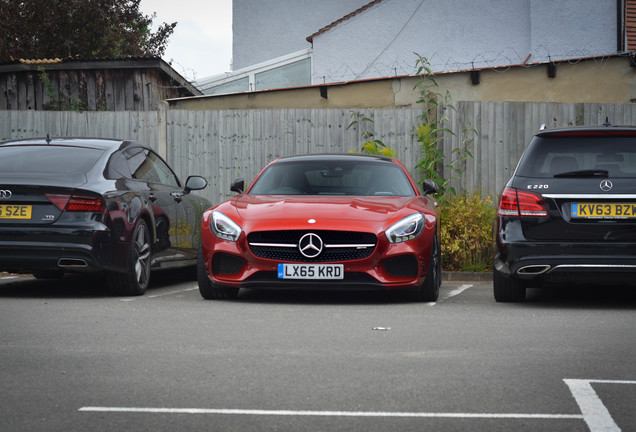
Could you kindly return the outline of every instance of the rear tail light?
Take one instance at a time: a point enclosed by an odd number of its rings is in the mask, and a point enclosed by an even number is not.
[[[505,188],[499,200],[498,213],[499,216],[513,216],[536,217],[544,217],[548,215],[548,210],[542,196],[533,192],[521,191],[514,188]]]
[[[102,213],[106,211],[105,205],[101,198],[82,196],[62,194],[46,194],[47,199],[56,206],[59,210],[69,212],[85,212]]]

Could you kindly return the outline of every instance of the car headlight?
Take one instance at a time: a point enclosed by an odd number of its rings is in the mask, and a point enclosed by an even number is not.
[[[402,219],[394,224],[385,231],[387,237],[390,243],[399,243],[415,239],[422,233],[425,223],[424,216],[418,212]]]
[[[225,240],[233,241],[237,241],[242,231],[241,227],[228,217],[222,213],[217,211],[213,211],[212,216],[210,220],[210,227],[212,232],[218,237]]]

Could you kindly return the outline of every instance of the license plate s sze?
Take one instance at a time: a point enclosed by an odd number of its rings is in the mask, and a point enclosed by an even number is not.
[[[0,219],[31,219],[32,211],[32,207],[29,205],[0,205]]]

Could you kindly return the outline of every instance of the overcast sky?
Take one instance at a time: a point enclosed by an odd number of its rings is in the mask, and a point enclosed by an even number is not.
[[[232,54],[232,0],[141,0],[140,11],[145,15],[157,14],[153,24],[178,22],[175,30],[170,39],[163,59],[171,64],[173,68],[185,78],[189,80],[196,80],[230,71],[230,66]]]

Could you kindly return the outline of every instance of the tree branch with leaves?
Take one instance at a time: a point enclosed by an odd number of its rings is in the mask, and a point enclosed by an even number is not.
[[[8,61],[19,58],[37,59],[50,58],[77,58],[88,59],[134,57],[161,57],[164,53],[169,39],[178,23],[162,23],[154,33],[151,29],[156,15],[146,15],[140,12],[140,0],[0,0],[0,61]]]

